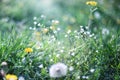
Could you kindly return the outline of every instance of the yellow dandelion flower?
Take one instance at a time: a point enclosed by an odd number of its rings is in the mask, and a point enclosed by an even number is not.
[[[46,28],[44,28],[43,31],[43,33],[47,33],[49,30]]]
[[[10,74],[8,74],[5,76],[6,80],[17,80],[18,79],[16,75]]]
[[[86,3],[87,5],[96,6],[97,4],[97,2],[95,1],[87,1]]]
[[[33,49],[31,48],[25,48],[24,52],[25,51],[27,53],[33,52]]]

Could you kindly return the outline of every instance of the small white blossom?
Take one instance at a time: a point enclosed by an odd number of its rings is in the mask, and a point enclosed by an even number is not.
[[[63,63],[57,63],[55,64],[54,64],[50,67],[49,72],[50,77],[54,77],[53,78],[65,76],[67,73],[67,66]]]
[[[34,21],[34,25],[38,24],[36,23],[38,22]]]
[[[37,18],[38,17],[34,17],[33,20],[36,20]]]
[[[77,76],[77,79],[80,79],[80,76]]]
[[[62,29],[58,28],[56,29],[59,31]]]
[[[43,68],[43,64],[41,64],[37,67],[42,68]]]
[[[89,79],[89,76],[84,77],[87,79]]]
[[[1,63],[1,66],[7,66],[7,61],[6,63],[5,61]]]
[[[82,27],[80,30],[80,33],[83,33],[84,31],[84,29]]]
[[[82,76],[83,79],[87,78],[85,77],[87,76]]]
[[[33,29],[34,30],[36,30],[35,26]]]
[[[60,42],[56,43],[59,45],[62,43]]]
[[[52,32],[55,34],[58,32],[56,31]]]
[[[22,76],[19,76],[18,80],[24,80],[26,79]]]
[[[90,69],[90,71],[92,74],[95,70],[96,69]]]
[[[32,28],[33,27],[29,27],[30,31]]]
[[[46,16],[42,14],[41,17],[42,18],[46,18]]]
[[[51,62],[53,62],[53,59],[50,59]]]
[[[74,33],[77,33],[77,30],[75,30]]]
[[[62,48],[63,49],[65,49],[64,45]]]
[[[59,24],[59,21],[57,20],[52,20],[52,23],[57,24]]]
[[[40,22],[39,24],[38,22],[38,26],[41,26]]]
[[[56,57],[59,57],[60,55],[61,54],[57,54]]]
[[[72,52],[71,55],[74,56],[75,54],[76,53]]]
[[[69,71],[73,71],[74,69],[73,65],[72,67],[71,65],[69,68]]]
[[[68,37],[68,35],[65,35],[65,37]]]
[[[96,53],[98,53],[98,50],[96,50]]]
[[[61,53],[65,52],[63,51],[65,50],[60,50]]]
[[[71,30],[68,30],[67,33],[70,34],[71,32]]]

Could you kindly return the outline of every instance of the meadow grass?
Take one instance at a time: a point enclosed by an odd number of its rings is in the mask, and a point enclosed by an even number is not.
[[[4,16],[9,15],[8,18],[6,17],[0,20],[0,25],[3,27],[0,27],[0,64],[1,62],[0,69],[0,77],[3,76],[4,78],[8,74],[13,74],[19,78],[21,80],[23,80],[18,77],[22,77],[26,80],[119,80],[120,70],[120,31],[116,24],[115,26],[117,27],[110,27],[114,24],[113,23],[109,23],[101,24],[102,22],[99,23],[99,20],[94,19],[94,12],[95,12],[97,8],[96,7],[97,4],[89,3],[89,8],[87,9],[91,9],[85,14],[88,14],[86,18],[85,16],[79,15],[79,11],[74,12],[74,10],[69,8],[68,11],[75,15],[75,19],[73,16],[69,15],[65,15],[61,14],[62,15],[60,19],[47,18],[47,16],[43,15],[39,17],[33,17],[36,13],[32,13],[32,20],[29,21],[29,18],[26,18],[25,23],[23,20],[23,24],[18,27],[19,22],[18,21],[24,18],[26,15],[31,13],[30,6],[28,5],[28,13],[22,13],[22,9],[19,8],[23,7],[23,5],[24,1],[23,3],[19,3],[18,8],[16,8],[12,10],[7,8],[1,10],[9,10],[8,13],[4,14],[1,11],[1,16]],[[50,70],[53,65],[59,63],[61,63],[56,67],[58,68],[54,67],[53,72],[56,73],[56,76],[61,75],[61,77],[54,77],[56,78],[50,76]],[[14,4],[19,2],[20,1],[17,1],[7,5],[18,6]],[[62,72],[57,73],[56,68],[57,70]],[[2,69],[4,72],[4,76],[2,74]],[[62,70],[68,71],[65,73]],[[89,15],[89,11],[91,11],[91,14]],[[85,19],[82,21],[78,21],[82,19]],[[0,5],[4,7],[4,4]],[[68,6],[74,6],[69,4]],[[81,22],[82,22],[83,25],[80,25]],[[87,26],[83,26],[85,23]],[[63,68],[67,66],[67,68],[63,69]],[[66,75],[62,76],[63,72],[64,74]],[[12,17],[13,21],[11,19]],[[22,27],[25,26],[25,28]],[[61,5],[63,4],[62,2]],[[66,5],[62,6],[63,7]]]

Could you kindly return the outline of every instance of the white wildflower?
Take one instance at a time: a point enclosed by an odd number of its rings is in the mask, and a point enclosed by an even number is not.
[[[35,26],[33,29],[34,30],[36,30]]]
[[[5,61],[1,63],[1,66],[7,66],[7,61],[6,63]]]
[[[21,76],[17,79],[20,80],[24,80],[26,79],[22,76]]]
[[[41,64],[37,67],[42,68],[43,68],[43,64]]]
[[[37,18],[38,17],[34,17],[33,20],[36,20]]]
[[[67,33],[70,34],[71,32],[71,30],[68,30]]]
[[[61,54],[57,54],[56,57],[59,57],[60,55]]]
[[[80,76],[77,76],[77,79],[80,79]]]
[[[56,31],[52,32],[55,34],[58,32]]]
[[[60,42],[56,43],[59,45],[62,43]]]
[[[71,65],[69,68],[69,71],[73,71],[74,69],[73,65],[72,67]]]
[[[75,53],[73,52],[70,54],[73,56],[75,56]]]
[[[42,18],[46,18],[46,16],[42,14],[41,17]]]
[[[83,79],[87,78],[85,77],[87,76],[82,76]]]
[[[65,35],[65,37],[68,37],[68,35]]]
[[[89,76],[84,77],[87,79],[89,79]]]
[[[74,33],[77,33],[77,30],[75,30]]]
[[[59,24],[59,21],[57,20],[52,20],[52,23],[55,24]]]
[[[30,31],[32,28],[33,27],[29,27]]]
[[[51,62],[53,62],[53,59],[50,59]]]
[[[38,22],[34,21],[34,25],[38,24],[36,23]]]
[[[62,29],[58,28],[56,29],[59,31]]]
[[[39,24],[38,22],[38,26],[41,26],[40,22]]]
[[[63,63],[56,63],[58,64],[54,64],[50,67],[49,72],[50,77],[54,77],[53,78],[65,76],[67,73],[67,66]]]
[[[90,69],[90,71],[92,74],[95,70],[96,69]]]
[[[61,53],[65,52],[63,51],[65,50],[60,50]]]

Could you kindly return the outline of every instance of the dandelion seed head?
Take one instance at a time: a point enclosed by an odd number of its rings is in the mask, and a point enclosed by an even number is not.
[[[109,29],[105,28],[102,29],[102,34],[104,35],[108,35],[109,33]]]
[[[55,64],[54,64],[50,67],[49,72],[50,77],[54,77],[53,78],[65,76],[67,73],[67,66],[63,63],[57,63]]]

